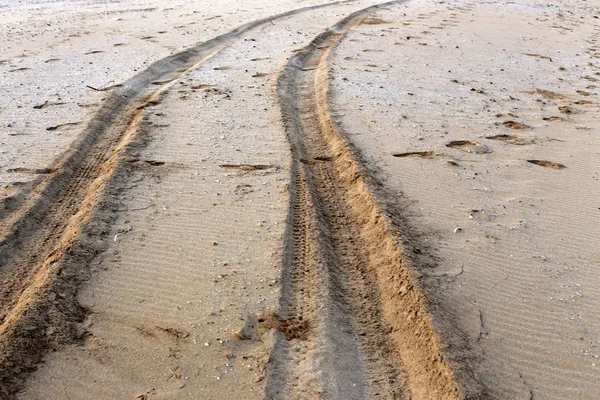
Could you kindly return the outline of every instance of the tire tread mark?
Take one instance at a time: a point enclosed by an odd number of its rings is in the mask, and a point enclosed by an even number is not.
[[[305,342],[277,335],[267,374],[267,398],[333,398],[356,399],[368,397],[388,398],[459,399],[461,395],[450,366],[443,355],[420,289],[416,279],[403,261],[399,243],[390,232],[389,222],[382,213],[353,150],[329,117],[327,58],[346,32],[359,24],[371,13],[402,1],[393,1],[354,12],[315,39],[289,59],[278,80],[278,93],[282,116],[292,153],[289,228],[286,233],[282,277],[283,285],[279,312],[287,318],[299,319],[308,318],[311,328]],[[300,316],[302,302],[312,304],[310,312]],[[318,279],[304,279],[310,269]],[[311,298],[303,297],[307,287],[311,289]],[[303,349],[303,358],[297,358],[298,348]],[[307,230],[306,219],[313,223]],[[307,213],[304,220],[298,213]],[[354,340],[357,346],[348,346]]]
[[[11,398],[23,383],[23,378],[34,369],[48,346],[55,342],[71,341],[78,336],[76,323],[85,314],[76,301],[77,285],[87,264],[105,245],[97,243],[108,231],[112,216],[98,216],[106,185],[117,180],[115,174],[126,169],[120,167],[120,158],[136,136],[145,113],[145,107],[160,98],[178,79],[244,34],[273,20],[288,17],[303,12],[355,1],[347,0],[296,9],[247,23],[231,31],[156,62],[112,91],[94,117],[68,151],[55,160],[52,167],[57,172],[37,181],[29,193],[0,216],[0,322],[0,398]],[[97,235],[96,241],[82,242],[82,236]],[[158,86],[152,84],[159,81],[165,84]]]

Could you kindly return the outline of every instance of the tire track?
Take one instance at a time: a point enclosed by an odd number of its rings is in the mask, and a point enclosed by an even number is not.
[[[9,398],[20,386],[27,372],[33,370],[47,349],[82,335],[77,324],[85,313],[76,301],[77,285],[85,277],[87,264],[94,255],[107,247],[101,242],[114,218],[115,206],[111,196],[118,192],[126,170],[120,161],[138,134],[147,106],[160,103],[161,96],[182,76],[246,33],[273,20],[292,16],[303,12],[350,2],[353,0],[300,8],[244,24],[236,29],[186,50],[158,61],[110,92],[103,105],[70,150],[56,160],[50,170],[57,171],[39,180],[33,190],[21,199],[15,199],[0,220],[0,279],[3,283],[0,287],[0,398]]]
[[[329,115],[328,104],[327,58],[346,32],[358,25],[373,12],[402,1],[392,1],[355,12],[316,38],[289,60],[279,79],[278,94],[292,155],[290,202],[282,276],[283,287],[277,326],[279,331],[269,364],[267,390],[267,398],[331,398],[358,399],[371,397],[392,398],[449,399],[461,397],[455,378],[441,350],[416,279],[401,260],[401,249],[389,231],[391,224],[382,213],[371,189],[372,185],[354,150],[341,134]]]

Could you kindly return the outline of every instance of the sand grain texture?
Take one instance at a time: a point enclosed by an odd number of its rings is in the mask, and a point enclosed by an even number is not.
[[[598,364],[600,340],[598,255],[595,243],[600,236],[598,111],[600,14],[584,0],[507,2],[355,1],[235,1],[162,3],[155,0],[108,2],[33,1],[0,3],[2,57],[0,75],[0,399],[92,398],[447,399],[595,399],[600,394]]]
[[[600,278],[596,271],[598,226],[598,108],[573,104],[582,97],[577,91],[589,86],[597,61],[588,47],[597,40],[598,26],[585,2],[553,3],[548,9],[537,2],[435,5],[427,2],[413,2],[401,8],[377,13],[377,17],[394,23],[356,28],[337,49],[332,59],[334,113],[349,138],[371,164],[376,176],[392,192],[389,201],[399,205],[412,239],[418,238],[429,258],[416,263],[427,298],[434,304],[443,337],[447,320],[463,333],[473,353],[469,363],[490,398],[594,399],[600,394],[598,362],[600,323],[596,313]],[[559,116],[561,106],[572,110],[567,119],[547,117]],[[402,53],[393,49],[400,39]],[[532,57],[526,53],[538,53],[548,57]],[[378,49],[383,51],[363,53],[364,49]],[[554,28],[557,24],[570,30]]]

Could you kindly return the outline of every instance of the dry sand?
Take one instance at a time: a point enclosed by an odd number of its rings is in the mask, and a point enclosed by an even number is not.
[[[598,248],[600,234],[599,129],[598,88],[600,61],[597,46],[600,25],[586,2],[549,6],[537,2],[438,4],[419,0],[377,14],[386,24],[364,25],[351,32],[337,50],[331,64],[334,108],[348,136],[375,167],[382,183],[400,200],[398,210],[407,220],[413,236],[418,237],[432,259],[418,265],[425,286],[443,319],[451,319],[472,348],[479,356],[471,362],[478,377],[494,398],[593,399],[600,395],[600,342]]]
[[[600,13],[589,1],[443,2],[415,0],[371,8],[378,1],[352,1],[311,9],[325,1],[183,1],[167,5],[152,0],[111,2],[83,1],[0,2],[0,125],[0,282],[0,398],[38,399],[139,398],[391,398],[594,399],[600,397],[600,281],[597,239],[600,235],[599,164]],[[236,27],[266,18],[242,31]]]

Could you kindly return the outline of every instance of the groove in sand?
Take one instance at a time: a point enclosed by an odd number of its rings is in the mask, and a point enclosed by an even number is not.
[[[3,204],[5,210],[0,210],[0,278],[4,283],[0,289],[0,398],[9,398],[20,388],[27,373],[33,370],[47,348],[59,343],[71,341],[81,335],[78,323],[86,312],[77,303],[76,296],[78,284],[85,274],[87,263],[107,246],[102,241],[114,219],[110,196],[105,190],[109,182],[118,189],[121,155],[136,136],[147,105],[157,101],[183,75],[246,33],[273,20],[312,10],[348,2],[344,1],[301,8],[247,23],[234,30],[154,63],[146,69],[123,84],[114,86],[101,108],[87,126],[82,135],[63,156],[59,157],[50,167],[55,173],[38,179],[30,192]],[[165,83],[157,87],[156,82]]]
[[[355,12],[316,38],[292,57],[279,78],[278,93],[284,122],[292,152],[290,203],[282,272],[282,296],[277,318],[290,326],[309,326],[300,339],[286,331],[277,335],[268,370],[267,398],[332,398],[355,399],[379,396],[384,398],[457,399],[461,394],[451,369],[442,353],[420,290],[413,274],[403,262],[398,242],[390,233],[391,224],[381,210],[371,188],[373,183],[350,145],[329,116],[327,58],[346,32],[360,24],[367,16],[380,9],[401,2],[394,1]]]

